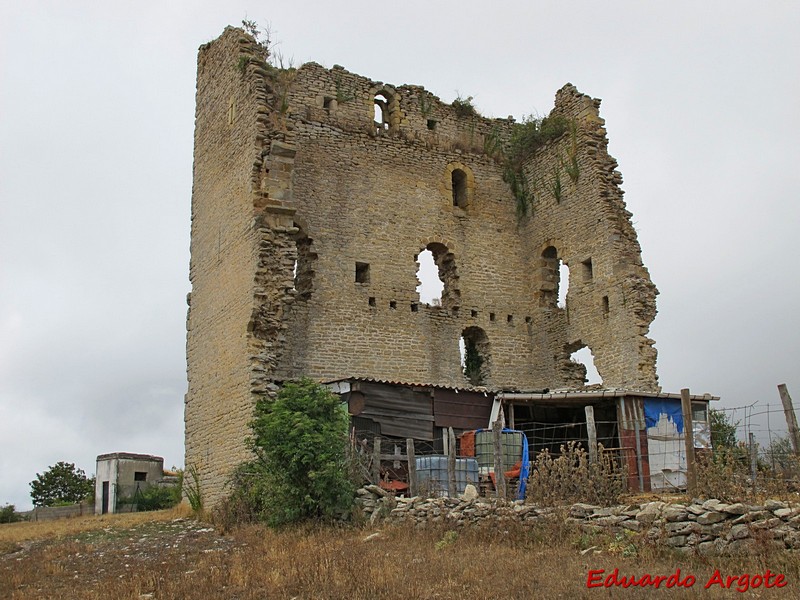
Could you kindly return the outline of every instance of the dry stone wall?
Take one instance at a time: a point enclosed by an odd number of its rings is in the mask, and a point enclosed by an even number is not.
[[[187,329],[186,464],[197,466],[209,502],[219,500],[232,467],[247,457],[244,441],[256,398],[273,395],[282,381],[304,375],[321,380],[360,377],[460,387],[472,385],[460,366],[459,337],[475,340],[483,359],[479,384],[492,389],[524,390],[583,386],[583,371],[568,356],[583,345],[591,346],[605,386],[656,390],[655,351],[646,334],[655,312],[655,289],[641,261],[640,249],[624,205],[615,163],[608,154],[597,102],[568,85],[557,94],[555,109],[576,124],[572,131],[537,151],[523,167],[535,194],[534,214],[519,220],[501,159],[488,148],[508,142],[514,127],[513,119],[488,119],[444,103],[420,86],[394,86],[313,63],[283,72],[265,63],[257,43],[239,29],[229,28],[218,39],[202,47],[199,54],[192,219],[191,293]],[[417,292],[417,256],[426,249],[432,251],[445,285],[440,307],[423,304]],[[581,284],[573,274],[566,309],[553,306],[553,260],[564,259],[573,270],[590,259],[595,277]],[[568,183],[557,202],[545,194],[543,180],[573,152],[581,175]],[[556,259],[542,258],[550,246],[558,253]]]
[[[359,490],[356,504],[371,523],[410,523],[422,527],[435,524],[457,527],[480,523],[504,522],[530,526],[566,517],[565,522],[588,533],[630,533],[629,540],[661,545],[682,553],[706,555],[749,554],[764,546],[778,550],[800,550],[800,505],[769,499],[763,504],[726,503],[715,499],[704,500],[696,499],[687,504],[658,501],[637,504],[603,507],[580,503],[558,509],[527,504],[522,501],[504,502],[481,498],[464,499],[450,498],[396,497],[377,486],[371,485]]]

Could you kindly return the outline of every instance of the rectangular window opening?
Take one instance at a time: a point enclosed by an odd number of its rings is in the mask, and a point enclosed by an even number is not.
[[[332,107],[333,97],[329,97],[325,96],[323,102],[323,108],[329,111]]]
[[[528,316],[526,316],[525,319],[526,324],[528,324],[532,323],[532,317]]]
[[[471,313],[471,317],[473,318],[477,318],[478,316],[478,311],[476,310],[472,310]]]
[[[397,307],[397,302],[393,300],[394,301],[390,301],[389,306],[392,309],[396,309]]]
[[[409,306],[411,307],[411,312],[418,312],[419,305],[417,303],[413,303]]]
[[[437,121],[433,119],[428,119],[427,122],[427,129],[432,131],[436,129]]]
[[[147,472],[140,472],[138,471],[134,473],[134,481],[146,481],[147,477]]]
[[[489,316],[490,321],[492,321],[492,322],[496,320],[496,316],[495,313],[491,312]]]
[[[357,283],[368,284],[370,281],[370,266],[368,263],[356,262],[355,265],[355,282]]]
[[[608,316],[610,310],[609,301],[609,297],[607,296],[603,296],[602,302],[603,312],[604,316]]]
[[[369,306],[374,307],[376,306],[376,298],[374,297],[369,297],[369,298],[368,302]]]
[[[513,315],[509,315],[511,314],[507,315],[507,323],[509,324],[513,324]]]
[[[591,257],[582,262],[583,280],[586,282],[593,280],[593,267]]]

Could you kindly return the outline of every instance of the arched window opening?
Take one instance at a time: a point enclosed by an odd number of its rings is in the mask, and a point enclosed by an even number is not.
[[[585,370],[584,383],[588,385],[602,384],[602,379],[594,364],[594,357],[591,349],[587,346],[583,346],[583,347],[573,352],[570,357],[570,360],[583,366]]]
[[[445,285],[439,276],[439,271],[431,251],[426,249],[419,254],[417,258],[418,268],[416,275],[420,283],[415,290],[419,293],[421,303],[433,306],[441,306],[442,293]]]
[[[453,205],[465,209],[468,203],[467,188],[467,175],[462,169],[454,169],[451,176]]]
[[[546,307],[552,307],[565,308],[567,295],[569,287],[569,267],[559,256],[557,249],[550,245],[542,252],[541,261],[540,305]]]
[[[557,308],[566,308],[566,302],[569,286],[570,271],[567,264],[559,259],[558,279],[558,283]]]
[[[461,367],[463,375],[471,385],[478,386],[484,385],[488,382],[489,376],[490,359],[488,338],[484,330],[478,327],[472,326],[463,330],[459,343],[459,348],[461,355]]]
[[[296,253],[296,257],[293,268],[293,276],[294,280],[293,287],[299,299],[306,300],[311,297],[313,289],[313,282],[317,255],[312,248],[313,241],[300,229],[295,235]]]
[[[380,133],[389,129],[389,100],[384,93],[378,93],[374,99],[374,121],[377,132]]]
[[[444,244],[438,243],[431,243],[414,258],[418,262],[417,277],[419,284],[416,289],[420,296],[420,302],[432,306],[441,306],[449,310],[454,310],[460,308],[460,293],[454,257]]]

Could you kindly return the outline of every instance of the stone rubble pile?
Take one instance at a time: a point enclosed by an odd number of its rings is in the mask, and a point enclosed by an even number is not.
[[[800,550],[800,506],[776,500],[767,500],[762,506],[739,503],[729,504],[716,499],[703,500],[696,499],[687,504],[656,501],[637,504],[603,507],[580,503],[568,507],[567,522],[589,533],[619,533],[627,531],[652,543],[669,547],[681,553],[708,555],[745,554],[765,545],[778,549]],[[359,489],[356,503],[371,523],[382,520],[391,523],[413,523],[419,527],[429,523],[441,523],[459,526],[479,522],[513,522],[531,524],[559,518],[560,510],[527,504],[522,501],[498,501],[494,499],[478,498],[476,494],[466,494],[459,498],[397,497],[377,486],[370,485]]]

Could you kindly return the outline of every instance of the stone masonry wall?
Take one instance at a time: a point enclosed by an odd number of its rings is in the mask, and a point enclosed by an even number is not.
[[[466,499],[450,498],[396,497],[377,486],[371,485],[359,490],[356,504],[370,522],[411,523],[421,527],[434,524],[456,527],[485,522],[506,522],[528,526],[560,518],[567,512],[566,522],[588,533],[628,533],[628,541],[642,541],[663,546],[685,554],[718,555],[749,554],[765,546],[778,550],[800,550],[800,506],[777,500],[768,500],[760,505],[696,499],[689,503],[667,503],[660,501],[605,507],[580,503],[560,509],[541,507],[520,501],[502,502],[493,499],[477,498]]]
[[[503,163],[486,149],[509,140],[514,121],[459,112],[419,86],[393,86],[355,75],[338,66],[328,70],[312,62],[287,72],[266,65],[256,43],[239,29],[227,28],[220,38],[202,47],[199,54],[192,219],[191,293],[187,329],[186,464],[199,467],[201,488],[211,504],[222,496],[230,469],[247,457],[244,441],[256,398],[273,396],[282,381],[304,375],[320,380],[359,377],[464,387],[472,385],[460,368],[459,337],[475,340],[484,358],[481,384],[492,389],[580,388],[583,384],[583,369],[568,359],[573,351],[588,344],[606,386],[656,390],[655,350],[646,334],[655,312],[655,288],[641,262],[640,249],[624,205],[615,162],[608,155],[597,102],[568,85],[557,94],[555,111],[567,115],[576,127],[534,154],[523,169],[535,196],[532,216],[517,219],[513,193],[503,177]],[[417,255],[431,249],[446,285],[440,306],[423,305],[417,292]],[[554,306],[553,260],[542,256],[550,246],[573,268],[566,310]],[[575,181],[567,177],[558,201],[546,194],[546,178],[574,154],[581,174]],[[578,281],[579,266],[591,258],[592,280]],[[375,123],[376,96],[383,109]]]

